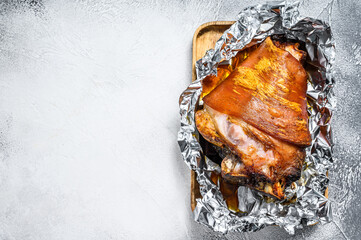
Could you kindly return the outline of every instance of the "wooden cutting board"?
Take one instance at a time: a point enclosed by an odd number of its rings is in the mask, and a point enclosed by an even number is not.
[[[196,61],[203,57],[207,50],[214,48],[215,44],[224,32],[226,30],[235,22],[233,21],[216,21],[212,22],[209,22],[202,25],[196,30],[193,38],[193,42],[192,46],[193,50],[192,65],[192,81],[196,81],[196,74],[195,65]],[[196,174],[193,170],[191,173],[191,207],[193,212],[196,205],[196,199],[201,197],[198,181],[197,183],[196,178]]]
[[[196,81],[196,74],[195,65],[196,61],[203,57],[207,50],[214,48],[216,42],[221,36],[235,21],[212,21],[214,22],[209,22],[202,25],[196,30],[193,39],[192,49],[193,53],[192,60],[192,81]],[[199,185],[196,179],[196,173],[193,171],[191,171],[191,206],[192,212],[195,208],[196,204],[196,199],[201,197]],[[325,195],[328,199],[328,187],[325,192]]]

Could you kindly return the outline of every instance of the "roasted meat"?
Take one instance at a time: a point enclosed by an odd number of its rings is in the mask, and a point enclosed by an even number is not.
[[[301,63],[305,56],[304,52],[298,49],[298,44],[273,42],[269,37],[262,44],[252,51],[244,61],[240,61],[238,65],[225,79],[219,78],[219,82],[213,83],[215,87],[203,97],[204,108],[196,113],[196,125],[201,135],[208,141],[216,146],[228,148],[232,153],[221,162],[222,177],[232,183],[246,185],[278,199],[284,199],[284,190],[287,185],[299,178],[305,156],[304,148],[310,144],[311,138],[308,129],[308,117],[306,109],[306,99],[307,75]]]
[[[217,75],[210,75],[204,78],[202,82],[202,91],[201,98],[206,95],[208,94],[224,80],[229,76],[230,72],[231,71],[227,68],[223,67],[222,68],[218,68]]]

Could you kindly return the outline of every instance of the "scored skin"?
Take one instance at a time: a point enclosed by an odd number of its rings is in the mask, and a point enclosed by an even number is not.
[[[235,118],[239,118],[274,137],[304,147],[310,145],[311,141],[311,137],[308,128],[308,117],[306,107],[307,74],[298,60],[285,50],[277,48],[272,42],[271,38],[268,38],[220,84],[211,92],[203,98],[204,103],[212,108]]]
[[[221,65],[217,67],[217,75],[209,75],[205,77],[202,81],[202,88],[201,99],[208,94],[229,76],[231,72],[239,66],[240,66],[243,61],[257,49],[258,45],[255,45],[248,47],[244,50],[239,52],[232,60],[232,64],[228,67],[225,65]],[[276,41],[274,43],[277,47],[285,50],[291,54],[296,59],[301,62],[305,59],[306,53],[298,49],[299,43],[283,43]]]

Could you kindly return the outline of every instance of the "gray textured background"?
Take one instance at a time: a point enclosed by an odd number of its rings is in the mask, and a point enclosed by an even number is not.
[[[361,3],[357,1],[319,1],[303,0],[301,14],[328,20],[330,14],[337,50],[336,65],[336,92],[338,104],[333,120],[335,166],[330,173],[330,199],[333,204],[334,221],[324,226],[318,225],[297,231],[292,237],[277,227],[269,227],[255,233],[231,233],[223,236],[193,222],[190,207],[190,172],[182,161],[176,140],[179,124],[178,97],[191,81],[191,40],[194,32],[201,23],[217,20],[235,20],[237,14],[243,7],[265,2],[260,0],[220,1],[104,1],[1,1],[0,7],[0,239],[287,239],[359,239],[361,234],[361,193],[360,122],[361,18]]]

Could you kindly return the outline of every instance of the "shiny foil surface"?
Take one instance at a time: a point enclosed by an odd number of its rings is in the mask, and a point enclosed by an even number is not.
[[[323,224],[330,222],[332,218],[331,202],[324,196],[329,183],[328,172],[333,163],[332,155],[333,141],[331,126],[332,115],[336,104],[336,99],[333,92],[335,81],[332,67],[335,57],[335,45],[329,24],[321,20],[300,16],[299,11],[299,3],[278,2],[248,7],[240,12],[235,23],[225,32],[212,49],[208,51],[202,59],[198,60],[196,64],[197,79],[181,94],[180,101],[181,127],[178,133],[178,141],[185,163],[196,172],[202,198],[197,199],[197,205],[194,212],[194,220],[219,232],[226,233],[230,231],[256,231],[271,225],[277,225],[283,228],[290,234],[294,234],[295,230],[318,223]],[[308,71],[309,79],[307,92],[308,100],[309,128],[312,138],[312,145],[306,149],[307,154],[303,168],[301,178],[286,189],[287,200],[297,196],[297,201],[289,204],[277,201],[270,201],[255,191],[243,186],[238,187],[238,208],[245,213],[241,214],[229,210],[218,186],[211,181],[210,176],[212,171],[220,171],[219,166],[203,155],[195,125],[194,116],[202,89],[201,80],[211,74],[217,74],[217,67],[220,62],[229,60],[253,40],[262,41],[269,35],[284,35],[288,39],[305,43],[310,65],[314,66],[316,70]]]

